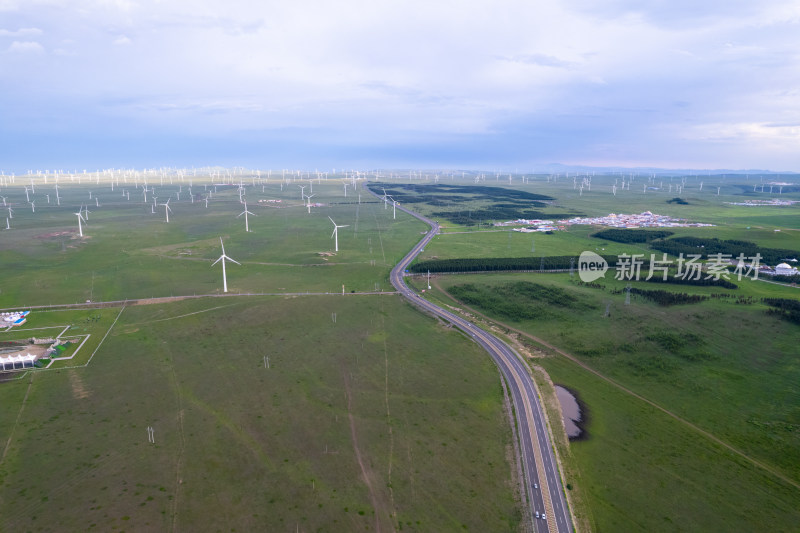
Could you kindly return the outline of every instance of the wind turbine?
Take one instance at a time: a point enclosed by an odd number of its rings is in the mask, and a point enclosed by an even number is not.
[[[6,197],[2,196],[0,196],[0,199],[1,197],[3,201],[3,205],[6,206],[7,206],[6,199]]]
[[[329,218],[334,225],[334,229],[331,237],[336,239],[335,240],[335,251],[338,252],[338,229],[341,228],[347,227],[350,225],[336,225],[336,224],[330,216]]]
[[[301,201],[304,195],[304,190],[306,186],[302,186],[298,185],[299,188],[301,188]]]
[[[211,265],[213,266],[217,264],[218,262],[222,261],[223,283],[223,292],[228,293],[227,286],[227,282],[225,264],[225,260],[231,261],[241,266],[241,264],[226,255],[224,250],[224,246],[221,236],[220,241],[222,249],[222,255]]]
[[[10,224],[9,219],[10,218],[6,217],[6,230],[9,230],[10,228]]]
[[[309,215],[311,211],[310,210],[311,207],[310,200],[311,197],[316,196],[312,194],[307,196],[306,195],[307,201],[307,206]]]
[[[34,212],[35,214],[35,201],[31,202],[30,202],[33,214]]]
[[[170,200],[168,199],[166,203],[157,205],[161,205],[165,207],[165,211],[166,223],[170,222],[169,221],[169,217],[168,215],[171,210],[171,209],[168,204]]]
[[[247,209],[246,199],[244,202],[244,211],[238,215],[237,214],[237,218],[241,217],[243,215],[245,216],[246,228],[246,232],[250,232],[249,227],[248,217],[247,215],[249,214],[255,216],[257,216],[251,212],[250,213]]]
[[[82,229],[81,221],[83,220],[84,221],[82,213],[80,209],[79,208],[79,212],[75,213],[74,213],[77,217],[78,215],[79,225],[79,234],[81,237],[83,236]]]
[[[10,207],[8,207],[9,217],[7,218],[13,219],[13,209]]]

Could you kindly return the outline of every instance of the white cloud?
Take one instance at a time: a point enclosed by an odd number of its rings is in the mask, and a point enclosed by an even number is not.
[[[9,47],[8,46],[7,52],[12,53],[44,53],[44,48],[40,43],[33,41],[13,41]]]
[[[88,113],[123,113],[143,129],[156,125],[189,131],[212,116],[220,130],[301,126],[339,132],[357,129],[381,135],[492,133],[505,136],[508,123],[533,130],[568,118],[577,126],[560,141],[577,153],[596,140],[586,130],[594,129],[628,144],[627,154],[657,144],[669,151],[669,141],[684,142],[682,131],[691,131],[694,142],[720,146],[758,130],[746,125],[779,123],[782,110],[800,109],[800,95],[790,90],[800,85],[800,57],[796,45],[800,27],[800,5],[792,0],[712,0],[700,7],[688,0],[669,2],[555,0],[548,2],[505,0],[376,2],[372,0],[270,2],[193,0],[27,0],[13,3],[25,28],[0,30],[0,35],[17,39],[7,51],[42,52],[53,48],[53,56],[42,55],[44,65],[0,63],[5,75],[34,80],[48,75],[74,80],[66,88],[37,84],[17,89],[32,101],[62,101],[64,106],[95,105]],[[141,103],[98,106],[87,102],[124,100]],[[0,0],[0,6],[13,6],[9,0]],[[0,99],[13,89],[0,89]]]
[[[43,33],[41,29],[37,28],[21,28],[17,30],[9,30],[0,28],[0,37],[25,37],[39,35]]]

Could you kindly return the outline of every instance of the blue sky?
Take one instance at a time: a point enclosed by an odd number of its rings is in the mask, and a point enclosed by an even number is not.
[[[800,170],[800,5],[795,1],[574,0],[528,1],[258,1],[149,0],[0,0],[0,169],[20,172],[25,169],[232,165],[266,168],[471,168],[525,170],[549,163],[634,167]]]

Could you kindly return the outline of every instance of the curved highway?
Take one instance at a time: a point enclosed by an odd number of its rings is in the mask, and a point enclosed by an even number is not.
[[[399,209],[429,225],[431,229],[426,235],[391,271],[390,279],[393,286],[414,304],[428,312],[444,319],[453,324],[470,336],[490,354],[500,369],[510,387],[518,426],[529,510],[536,532],[556,531],[560,533],[573,530],[554,456],[535,387],[527,369],[512,350],[504,343],[491,334],[468,321],[427,301],[405,284],[404,273],[408,266],[440,230],[438,223],[398,205]],[[369,191],[375,196],[380,198],[375,192]],[[537,511],[541,518],[536,518]]]

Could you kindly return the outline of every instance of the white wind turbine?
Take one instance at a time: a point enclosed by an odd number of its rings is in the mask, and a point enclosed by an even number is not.
[[[250,215],[257,216],[253,213],[248,211],[247,208],[246,200],[242,203],[244,203],[244,211],[238,215],[237,214],[237,218],[241,217],[243,215],[245,216],[246,230],[246,232],[250,232],[249,228],[248,215],[249,214]]]
[[[81,222],[84,221],[82,213],[80,209],[79,208],[79,212],[75,213],[74,213],[77,217],[78,215],[79,227],[79,234],[82,238],[83,235],[82,230],[82,226]]]
[[[307,196],[306,195],[307,201],[307,206],[309,215],[312,212],[310,211],[311,207],[310,201],[311,197],[316,196],[312,194]]]
[[[338,229],[341,228],[347,227],[350,225],[336,225],[336,224],[330,216],[329,218],[334,225],[334,229],[331,237],[336,239],[335,240],[335,251],[338,252]]]
[[[90,212],[88,209],[88,205],[86,205],[83,210],[84,212],[84,220],[88,222],[88,216]]]
[[[168,204],[170,200],[168,199],[166,203],[162,204],[157,204],[165,207],[165,211],[166,223],[169,223],[169,212],[171,212],[171,209]]]
[[[218,262],[222,261],[223,283],[223,292],[228,293],[227,286],[227,282],[225,264],[225,260],[231,261],[241,266],[241,264],[226,255],[224,250],[224,246],[221,236],[220,241],[222,249],[222,255],[211,265],[213,266],[217,264]]]
[[[31,202],[30,202],[33,214],[34,212],[35,214],[35,201]]]
[[[9,217],[7,218],[13,219],[13,209],[10,207],[8,207]]]

